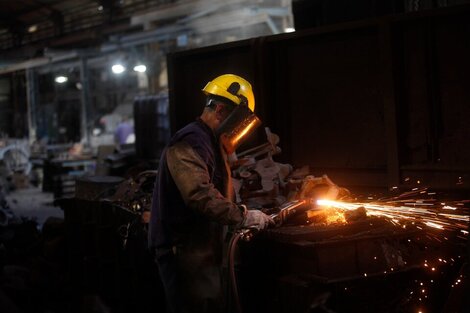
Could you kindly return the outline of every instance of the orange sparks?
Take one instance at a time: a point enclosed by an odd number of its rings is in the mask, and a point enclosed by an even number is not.
[[[413,224],[416,222],[427,227],[442,230],[457,230],[461,232],[465,235],[468,235],[467,224],[470,220],[469,215],[459,214],[454,214],[442,213],[439,209],[450,210],[456,210],[456,208],[448,205],[442,205],[440,208],[430,203],[426,203],[422,200],[416,200],[413,202],[404,203],[407,205],[390,205],[391,202],[386,202],[390,204],[369,203],[349,202],[321,199],[316,201],[317,207],[333,208],[344,211],[351,211],[360,208],[365,208],[367,216],[383,217],[389,219],[391,223],[405,227],[404,223],[409,222]],[[339,214],[337,210],[334,214],[330,213],[330,222],[339,220],[345,223],[344,215],[338,218]],[[422,227],[416,225],[417,228],[422,229]]]

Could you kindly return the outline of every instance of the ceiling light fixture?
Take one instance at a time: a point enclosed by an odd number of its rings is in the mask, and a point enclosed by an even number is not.
[[[133,70],[137,72],[142,73],[146,72],[146,66],[142,64],[137,64],[139,65],[134,66]]]
[[[29,33],[32,33],[37,31],[38,27],[35,23],[34,25],[29,26],[27,30],[28,30]]]
[[[60,75],[60,76],[55,77],[55,82],[60,84],[64,83],[68,81],[68,78],[65,76]]]
[[[111,67],[113,73],[118,74],[124,73],[123,72],[127,69],[121,64],[116,64],[112,65],[112,69]]]

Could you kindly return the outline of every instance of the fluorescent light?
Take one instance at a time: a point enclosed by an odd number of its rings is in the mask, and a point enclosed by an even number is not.
[[[36,32],[38,28],[36,24],[32,25],[28,27],[28,32],[31,33]]]
[[[133,69],[134,71],[142,73],[146,71],[146,66],[142,64],[138,64],[140,65],[136,65]]]
[[[55,77],[55,82],[60,84],[64,83],[68,81],[68,78],[65,76],[59,76]]]
[[[295,32],[295,28],[291,27],[288,27],[284,29],[284,32],[288,33],[293,32]]]
[[[120,74],[124,72],[126,70],[124,66],[120,64],[115,64],[113,65],[112,66],[112,72],[116,74]]]

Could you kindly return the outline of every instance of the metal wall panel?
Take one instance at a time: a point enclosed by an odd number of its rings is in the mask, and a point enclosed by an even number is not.
[[[438,188],[470,189],[470,149],[466,143],[470,137],[469,117],[470,83],[470,5],[445,9],[392,16],[331,26],[319,27],[305,31],[259,38],[235,43],[176,53],[169,55],[170,77],[170,101],[173,131],[181,127],[199,114],[203,97],[199,91],[210,78],[225,72],[233,72],[244,76],[253,83],[257,100],[257,112],[264,124],[280,135],[283,152],[277,159],[297,166],[310,165],[316,174],[327,173],[340,184],[347,186],[365,186],[388,187],[400,185],[424,184]]]
[[[470,137],[470,127],[468,123],[470,116],[470,109],[468,105],[470,101],[470,78],[468,74],[470,69],[470,21],[468,7],[464,9],[447,14],[404,21],[396,24],[396,34],[400,42],[396,47],[402,58],[400,81],[397,85],[402,95],[402,156],[402,179],[414,178],[427,185],[443,188],[469,189],[470,149],[467,143]]]

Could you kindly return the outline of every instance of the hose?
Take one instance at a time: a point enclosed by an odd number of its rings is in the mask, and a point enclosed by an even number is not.
[[[234,260],[236,247],[240,238],[241,238],[242,234],[241,232],[237,231],[233,235],[229,243],[228,252],[228,268],[229,272],[230,284],[231,289],[236,313],[242,313],[242,309],[239,296],[237,281],[236,277]]]
[[[252,235],[258,231],[256,227],[252,228],[246,228],[237,230],[233,235],[229,243],[228,250],[228,265],[230,284],[232,291],[236,313],[242,313],[242,309],[239,296],[237,281],[235,271],[235,267],[234,260],[235,250],[239,240],[242,238],[244,240],[249,241]],[[305,199],[301,200],[291,201],[286,203],[281,207],[279,212],[270,216],[278,225],[282,224],[290,215],[295,213],[298,209],[300,207],[308,203]],[[305,208],[310,208],[310,206],[306,206]]]

